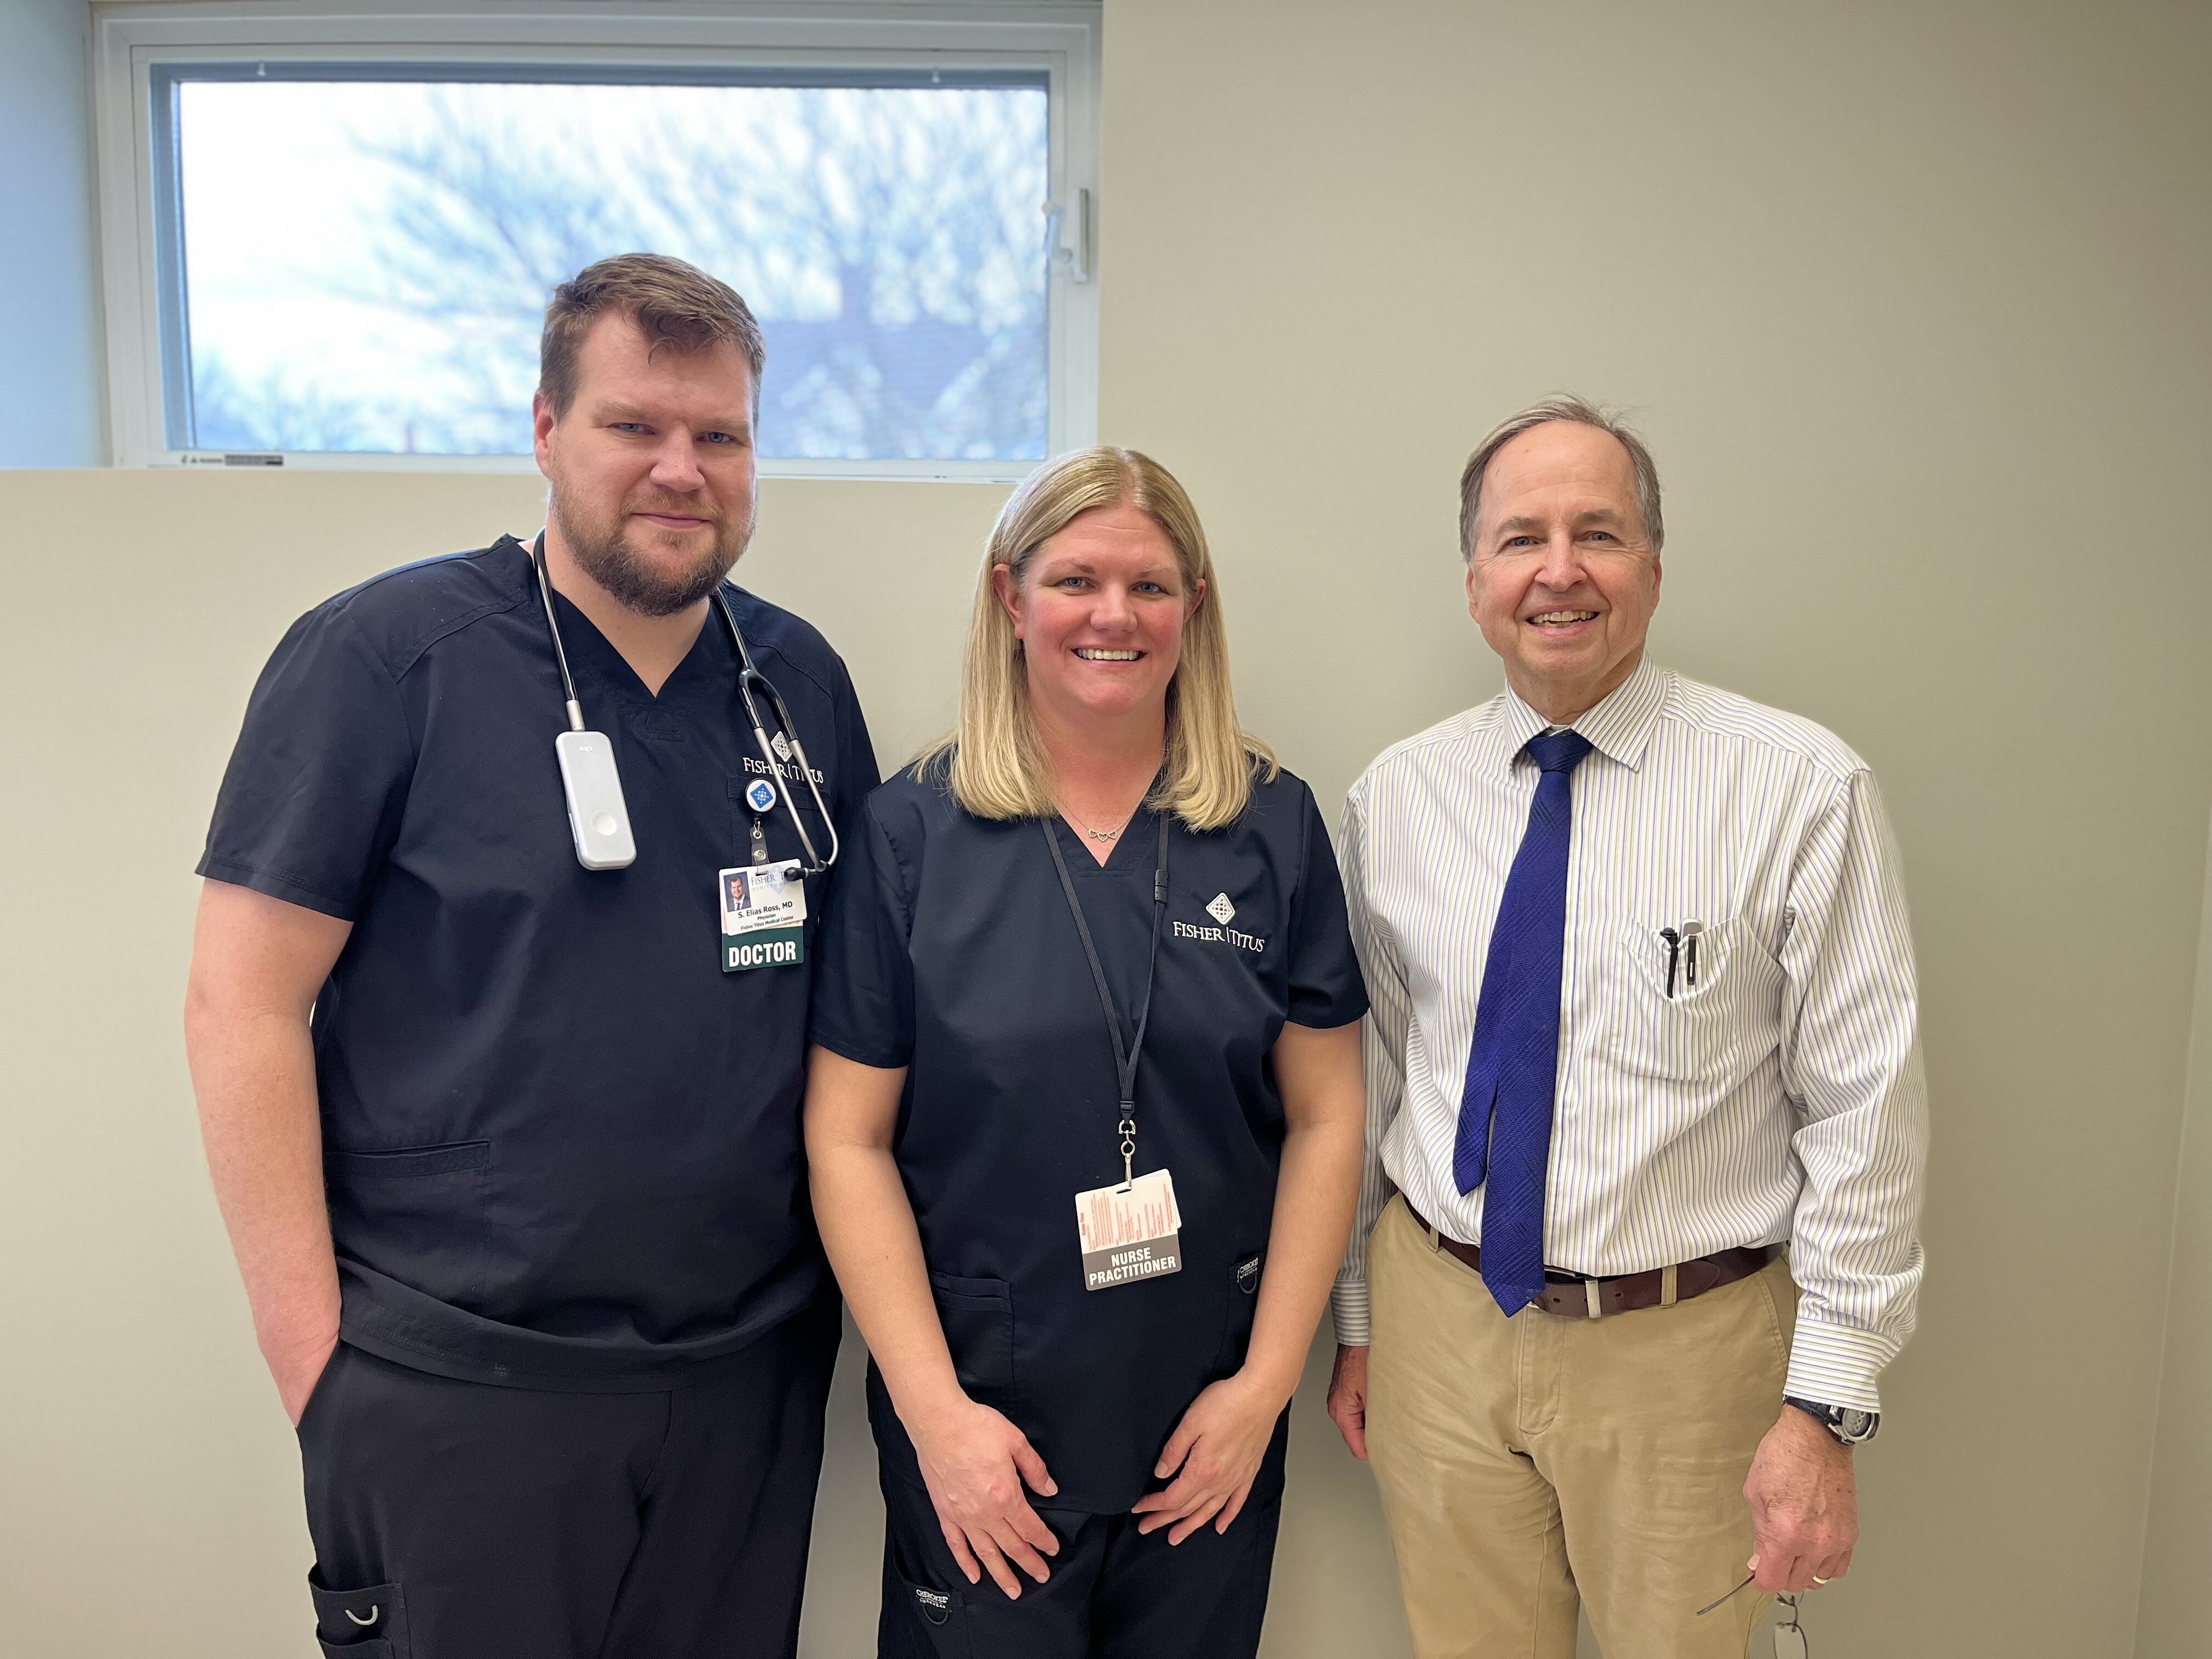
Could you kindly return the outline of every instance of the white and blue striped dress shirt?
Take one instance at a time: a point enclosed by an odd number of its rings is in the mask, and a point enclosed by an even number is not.
[[[1788,1392],[1826,1403],[1878,1410],[1877,1377],[1911,1332],[1923,1257],[1917,1231],[1928,1133],[1914,965],[1898,855],[1869,769],[1822,727],[1645,663],[1574,726],[1595,747],[1574,775],[1557,1095],[1543,1231],[1548,1267],[1595,1278],[1644,1271],[1729,1248],[1786,1242],[1802,1297]],[[1461,1241],[1480,1243],[1483,1189],[1461,1195],[1452,1176],[1457,1117],[1490,935],[1529,812],[1539,769],[1519,752],[1548,722],[1510,691],[1394,746],[1371,764],[1346,799],[1340,852],[1354,937],[1372,1001],[1364,1044],[1369,1123],[1358,1218],[1333,1299],[1340,1342],[1369,1341],[1366,1239],[1395,1186],[1424,1217]],[[1659,930],[1701,922],[1695,986],[1681,962],[1668,994],[1668,945]]]

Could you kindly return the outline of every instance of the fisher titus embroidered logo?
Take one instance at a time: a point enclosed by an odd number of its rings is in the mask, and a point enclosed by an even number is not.
[[[1224,892],[1218,893],[1205,907],[1205,913],[1218,925],[1207,926],[1176,920],[1170,925],[1173,938],[1229,945],[1255,954],[1265,951],[1267,940],[1228,926],[1238,911]]]

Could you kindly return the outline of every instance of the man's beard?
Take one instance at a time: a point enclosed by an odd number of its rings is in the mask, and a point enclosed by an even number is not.
[[[552,486],[552,513],[579,567],[623,607],[644,617],[660,617],[680,612],[710,595],[744,551],[753,527],[750,515],[741,524],[714,520],[714,538],[707,550],[689,568],[671,574],[629,543],[625,513],[597,520],[556,481]],[[696,514],[700,510],[695,504],[671,502],[664,507],[646,507],[641,510]]]

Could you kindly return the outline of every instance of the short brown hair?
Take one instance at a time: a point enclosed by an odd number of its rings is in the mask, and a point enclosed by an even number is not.
[[[743,298],[731,287],[687,262],[664,255],[637,252],[599,259],[555,289],[546,311],[541,344],[541,389],[556,417],[566,415],[577,392],[577,358],[585,337],[600,315],[611,310],[629,316],[655,349],[665,345],[684,354],[705,351],[723,342],[737,344],[751,366],[753,410],[757,417],[767,349],[760,325]]]
[[[1658,554],[1663,546],[1664,533],[1660,484],[1654,459],[1638,435],[1616,416],[1589,400],[1574,395],[1559,395],[1540,400],[1501,422],[1480,443],[1467,462],[1461,481],[1460,537],[1463,560],[1471,561],[1474,552],[1474,534],[1486,471],[1498,451],[1517,436],[1543,424],[1563,422],[1589,426],[1616,439],[1627,453],[1634,472],[1639,515],[1653,555]]]

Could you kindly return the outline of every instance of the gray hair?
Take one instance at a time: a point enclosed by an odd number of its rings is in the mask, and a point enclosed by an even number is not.
[[[1547,398],[1515,414],[1494,428],[1471,454],[1461,478],[1460,537],[1463,560],[1471,561],[1474,551],[1474,533],[1486,469],[1498,451],[1517,436],[1544,424],[1564,422],[1589,426],[1616,439],[1628,453],[1635,477],[1638,513],[1653,555],[1660,553],[1664,538],[1660,483],[1654,459],[1639,436],[1614,416],[1584,398],[1565,394]]]

